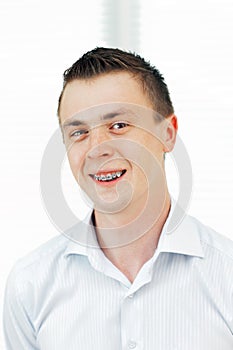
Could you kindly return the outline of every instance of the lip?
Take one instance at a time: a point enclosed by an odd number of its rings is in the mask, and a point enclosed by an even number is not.
[[[99,185],[104,186],[110,186],[117,183],[119,181],[123,178],[127,171],[126,169],[114,169],[110,170],[98,171],[98,172],[93,174],[89,174],[89,175],[93,181]],[[120,172],[122,173],[121,176],[115,178],[110,181],[99,181],[99,180],[95,178],[95,175],[99,176],[102,175],[107,176],[109,174],[116,173]]]

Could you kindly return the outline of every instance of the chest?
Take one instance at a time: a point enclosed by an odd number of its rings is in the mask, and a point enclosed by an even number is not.
[[[115,280],[95,271],[89,272],[89,275],[78,276],[68,279],[63,287],[50,289],[45,302],[41,298],[41,307],[35,322],[37,329],[37,340],[41,350],[62,350],[66,348],[70,350],[77,349],[87,350],[92,349],[100,350],[138,349],[181,350],[192,349],[204,350],[208,349],[217,350],[221,349],[228,350],[233,349],[233,337],[228,324],[229,315],[220,296],[216,301],[215,296],[203,282],[199,275],[193,273],[188,276],[182,275],[172,276],[172,270],[166,269],[166,274],[155,270],[150,282],[143,285],[137,290],[130,294],[130,288]]]

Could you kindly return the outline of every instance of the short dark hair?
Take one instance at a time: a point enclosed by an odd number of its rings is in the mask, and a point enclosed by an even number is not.
[[[174,113],[173,107],[168,89],[163,77],[159,70],[146,61],[142,57],[135,53],[125,51],[115,48],[110,48],[99,47],[87,52],[80,58],[69,68],[63,73],[63,88],[59,98],[57,112],[59,117],[60,106],[64,90],[67,84],[72,81],[78,79],[90,79],[99,75],[114,72],[131,72],[135,78],[139,79],[144,91],[150,99],[155,110],[164,117],[167,117]]]

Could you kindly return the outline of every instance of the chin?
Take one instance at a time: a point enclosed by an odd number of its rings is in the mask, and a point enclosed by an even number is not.
[[[130,200],[126,198],[119,198],[114,200],[110,197],[111,198],[105,198],[100,199],[100,198],[97,200],[93,198],[92,200],[94,204],[94,209],[99,212],[101,212],[107,214],[116,214],[122,212],[127,209],[130,203]]]

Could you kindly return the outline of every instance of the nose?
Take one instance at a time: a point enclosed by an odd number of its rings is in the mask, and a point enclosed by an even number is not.
[[[102,157],[108,157],[113,155],[114,151],[112,145],[110,144],[110,140],[111,138],[107,135],[107,131],[104,126],[100,126],[95,128],[91,130],[89,139],[90,141],[90,148],[88,152],[88,158],[92,159]]]

